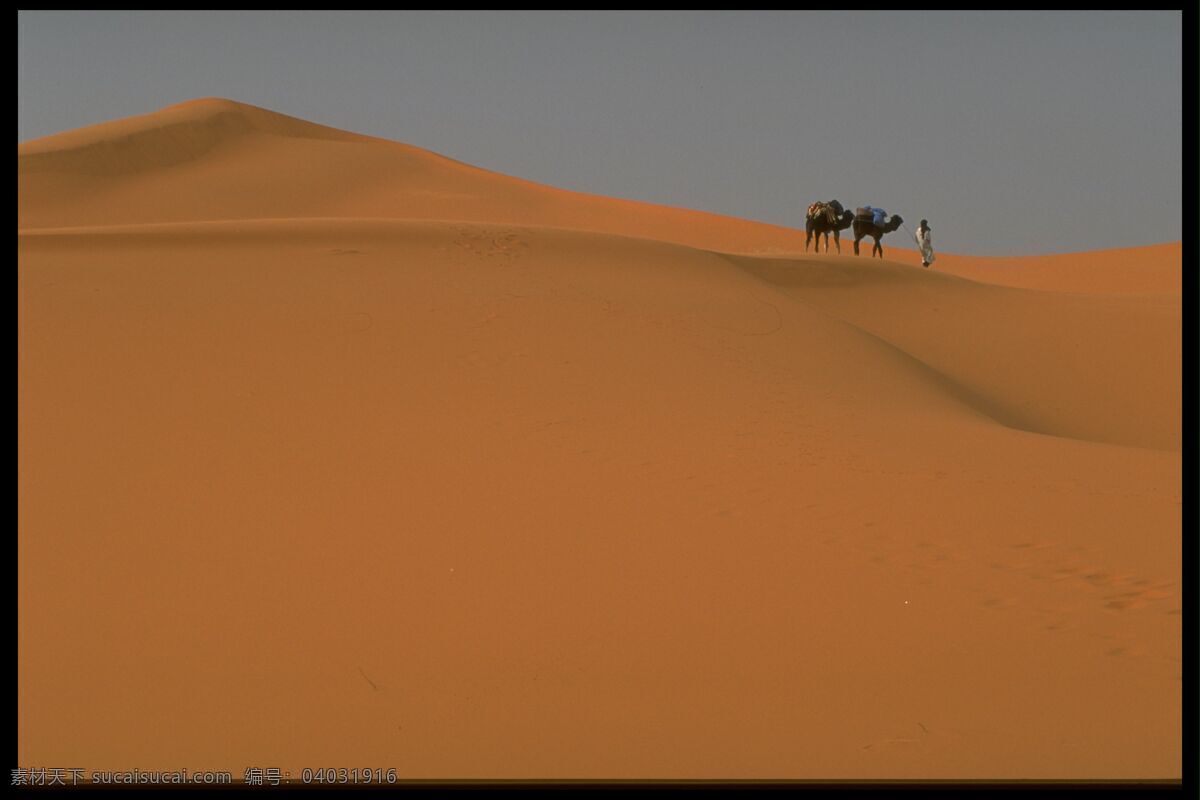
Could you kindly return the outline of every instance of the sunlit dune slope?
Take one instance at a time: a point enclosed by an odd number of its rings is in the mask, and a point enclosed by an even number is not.
[[[660,239],[711,249],[769,252],[803,250],[803,231],[699,212],[569,192],[478,169],[412,146],[343,132],[233,101],[212,99],[189,102],[150,114],[98,125],[22,144],[18,149],[18,228],[31,228],[178,221],[311,217],[445,219],[553,226]]]
[[[988,283],[1049,291],[1097,294],[1182,294],[1182,250],[1181,241],[1155,245],[1044,256],[1000,257],[978,257],[955,254],[939,256],[936,264],[937,270]]]
[[[1182,352],[1181,297],[1167,294],[1139,298],[1119,295],[1091,296],[1023,290],[990,285],[884,260],[851,261],[833,256],[798,260],[740,259],[738,263],[780,291],[831,313],[897,346],[971,394],[977,406],[1008,425],[1032,431],[1110,443],[1178,450],[1181,444]]]

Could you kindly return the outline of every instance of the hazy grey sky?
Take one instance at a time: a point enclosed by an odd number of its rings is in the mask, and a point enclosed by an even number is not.
[[[1156,243],[1181,239],[1182,12],[482,12],[23,12],[18,13],[19,142],[204,96],[226,97],[335,127],[414,144],[474,165],[562,188],[697,209],[799,227],[808,202],[836,197],[849,206],[873,204],[912,221],[929,218],[939,250],[989,255],[1049,253]]]

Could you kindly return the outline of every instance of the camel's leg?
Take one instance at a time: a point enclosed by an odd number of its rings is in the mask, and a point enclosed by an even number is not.
[[[854,249],[854,253],[857,257],[860,254],[859,249],[860,237],[855,237],[853,244]]]
[[[813,233],[811,230],[807,230],[806,233],[805,252],[807,252],[810,244],[813,238]]]
[[[880,239],[875,239],[875,243],[873,249],[873,256],[876,251],[880,258],[883,259],[883,250]]]
[[[835,230],[833,234],[834,241],[837,248],[838,253],[840,256],[840,237],[839,233]]]

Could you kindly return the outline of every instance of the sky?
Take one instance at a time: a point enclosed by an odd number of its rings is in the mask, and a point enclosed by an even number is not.
[[[1182,162],[1182,12],[960,12],[801,11],[755,12],[180,12],[19,11],[18,16],[18,142],[137,114],[200,97],[223,97],[346,130],[406,142],[483,168],[566,189],[719,213],[799,228],[809,202],[837,198],[848,207],[872,205],[903,216],[910,230],[926,217],[940,250],[979,255],[1028,255],[1144,245],[1181,240]]]

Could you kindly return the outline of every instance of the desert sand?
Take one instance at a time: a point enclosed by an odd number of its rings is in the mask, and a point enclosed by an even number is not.
[[[1181,774],[1181,258],[1179,245],[1004,260],[940,253],[934,269],[921,269],[903,231],[884,237],[887,259],[805,253],[803,230],[564,191],[481,170],[410,146],[335,130],[231,101],[206,99],[18,145],[19,766],[180,770],[395,768],[400,778],[1179,778]]]

